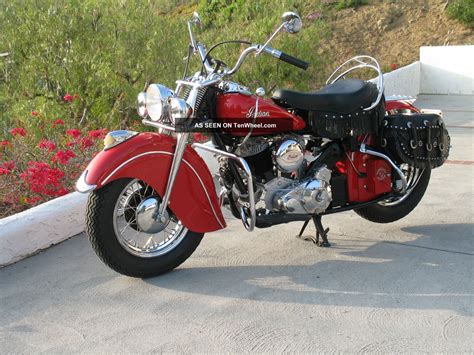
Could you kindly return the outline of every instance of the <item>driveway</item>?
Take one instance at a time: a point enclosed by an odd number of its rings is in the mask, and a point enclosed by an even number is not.
[[[330,228],[331,248],[319,248],[310,243],[295,238],[302,223],[293,223],[247,233],[238,221],[229,221],[229,228],[206,236],[194,255],[178,269],[164,276],[148,279],[135,279],[122,276],[105,267],[94,254],[85,236],[80,235],[35,256],[0,270],[0,352],[220,352],[355,352],[359,351],[390,352],[473,352],[473,265],[474,256],[473,229],[473,127],[472,98],[453,98],[443,101],[438,97],[421,97],[425,107],[438,105],[445,109],[453,146],[450,162],[432,172],[432,180],[425,196],[417,209],[403,220],[385,225],[369,223],[351,212],[323,217],[323,223]],[[314,233],[312,225],[306,232]]]

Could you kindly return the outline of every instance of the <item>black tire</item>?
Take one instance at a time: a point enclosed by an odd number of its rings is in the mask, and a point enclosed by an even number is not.
[[[429,183],[431,173],[431,169],[425,169],[422,174],[418,182],[406,199],[400,202],[399,204],[391,206],[384,206],[380,204],[376,204],[366,207],[354,210],[361,217],[372,222],[379,223],[390,223],[398,220],[408,215],[412,211],[413,211],[423,197]]]
[[[156,257],[139,257],[128,252],[118,241],[114,228],[114,211],[117,200],[124,189],[133,179],[121,179],[112,182],[101,188],[92,192],[89,196],[87,205],[86,220],[86,233],[94,250],[100,259],[107,265],[114,270],[124,275],[143,278],[156,276],[168,272],[182,264],[195,250],[202,240],[204,233],[198,233],[188,230],[186,234],[179,244],[167,253]]]

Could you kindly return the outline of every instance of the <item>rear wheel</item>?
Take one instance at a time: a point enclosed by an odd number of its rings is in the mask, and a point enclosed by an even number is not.
[[[423,197],[430,180],[431,170],[429,169],[417,169],[411,166],[406,165],[402,165],[401,169],[404,173],[406,177],[408,185],[406,194],[382,201],[378,203],[362,208],[354,210],[360,216],[372,222],[381,223],[390,223],[398,220],[406,216],[416,207]]]
[[[165,212],[163,221],[154,219],[152,215],[161,202],[161,198],[152,187],[141,181],[134,179],[119,179],[91,193],[88,200],[86,219],[86,232],[95,252],[103,262],[116,271],[122,274],[135,277],[151,277],[170,271],[185,261],[194,251],[202,240],[203,233],[198,233],[188,230],[168,208]]]

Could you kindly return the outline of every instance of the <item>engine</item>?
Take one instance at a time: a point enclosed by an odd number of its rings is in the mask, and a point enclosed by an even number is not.
[[[283,211],[294,214],[318,214],[324,212],[328,207],[332,200],[330,185],[331,171],[322,165],[316,172],[313,177],[302,180],[295,180],[282,177],[276,178],[265,185],[265,201],[266,209],[273,211]]]
[[[324,165],[319,167],[313,172],[311,177],[300,178],[302,170],[307,167],[308,162],[305,158],[305,141],[301,136],[289,135],[270,143],[264,137],[253,137],[249,139],[237,149],[236,153],[245,159],[251,168],[258,184],[256,191],[257,202],[262,196],[265,203],[265,209],[272,212],[283,212],[294,214],[316,214],[324,212],[332,201],[330,182],[331,178],[331,171]],[[234,197],[241,198],[234,187]]]

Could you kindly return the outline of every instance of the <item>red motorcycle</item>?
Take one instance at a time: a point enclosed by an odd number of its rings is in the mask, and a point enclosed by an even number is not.
[[[105,147],[90,163],[77,182],[76,190],[90,193],[87,207],[86,230],[95,252],[108,266],[122,274],[138,277],[154,276],[170,271],[186,260],[196,249],[205,233],[225,229],[226,223],[221,208],[226,206],[248,231],[295,221],[304,221],[299,237],[311,219],[315,223],[317,234],[311,238],[317,245],[329,247],[328,232],[320,222],[324,215],[351,210],[372,222],[387,223],[401,219],[413,210],[422,198],[429,182],[431,169],[442,165],[448,156],[450,140],[440,113],[422,112],[407,98],[385,98],[383,77],[378,61],[368,56],[354,57],[339,67],[320,91],[303,93],[282,89],[276,90],[270,100],[266,98],[264,90],[260,87],[254,95],[245,87],[229,80],[239,69],[249,54],[267,54],[302,69],[309,67],[306,62],[270,47],[271,40],[281,31],[296,33],[303,27],[300,17],[293,12],[285,12],[279,27],[263,45],[252,45],[245,41],[229,41],[218,43],[209,50],[195,40],[192,27],[201,21],[196,13],[188,25],[191,40],[190,52],[198,55],[202,64],[202,70],[178,81],[174,91],[160,84],[152,84],[138,96],[138,112],[144,124],[158,129],[160,133],[140,133],[129,131],[112,131],[105,137]],[[228,42],[248,45],[232,68],[211,55],[214,48]],[[374,83],[355,79],[346,79],[347,75],[358,69],[370,69],[379,74]],[[207,165],[194,148],[198,148],[217,160],[218,190]],[[208,131],[211,142],[189,144],[190,132]]]

